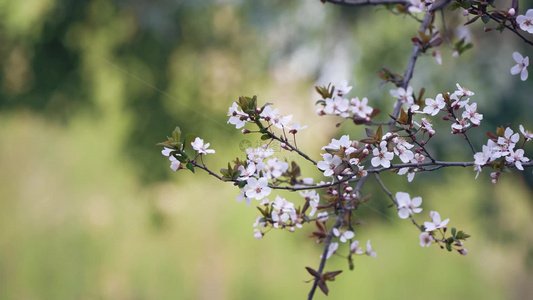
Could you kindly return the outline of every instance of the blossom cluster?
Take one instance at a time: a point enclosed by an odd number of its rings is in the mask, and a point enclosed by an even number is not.
[[[365,97],[361,99],[357,97],[349,99],[344,97],[347,94],[352,90],[352,86],[348,86],[347,81],[343,80],[338,86],[334,86],[329,89],[324,89],[322,95],[325,98],[316,102],[322,105],[317,110],[317,115],[336,115],[345,118],[349,118],[354,120],[354,122],[369,122],[376,112],[372,107],[368,106],[368,99]]]
[[[329,177],[352,174],[355,174],[356,176],[363,177],[367,175],[363,165],[361,165],[362,159],[366,157],[369,153],[366,144],[360,143],[357,141],[352,141],[348,135],[343,135],[339,140],[333,139],[328,145],[321,148],[328,153],[322,154],[323,160],[318,162],[317,165],[318,169],[323,171],[324,176]]]
[[[295,134],[300,130],[307,128],[307,126],[303,126],[296,122],[291,123],[293,115],[288,115],[284,116],[280,114],[278,109],[271,109],[269,102],[260,108],[255,105],[257,105],[256,98],[247,98],[241,97],[239,103],[234,102],[228,111],[229,120],[226,122],[229,124],[235,125],[237,129],[243,128],[247,122],[257,125],[261,124],[256,122],[265,121],[267,124],[267,128],[274,126],[280,129],[287,129],[291,134]],[[248,132],[245,128],[242,133],[247,133]]]
[[[480,126],[483,115],[477,112],[477,103],[473,102],[469,105],[470,98],[466,98],[475,94],[468,89],[456,84],[458,89],[450,95],[449,93],[439,93],[435,99],[428,98],[424,101],[426,105],[423,110],[422,113],[434,116],[440,112],[445,111],[449,113],[444,118],[453,122],[451,126],[452,133],[457,134],[464,133],[472,126]],[[460,114],[459,109],[464,109]]]
[[[486,145],[482,145],[482,151],[474,154],[474,169],[477,173],[476,178],[482,170],[485,165],[490,164],[499,159],[502,159],[498,166],[499,171],[491,173],[491,177],[493,178],[492,182],[497,183],[500,174],[505,165],[510,165],[515,167],[520,170],[524,170],[522,163],[529,162],[530,159],[524,155],[524,149],[515,149],[520,138],[519,134],[514,132],[511,128],[508,127],[504,130],[501,126],[497,131],[497,135],[489,134],[490,137]],[[524,128],[521,124],[519,128],[524,138],[524,142],[522,145],[533,138],[533,133],[524,129]]]
[[[457,232],[453,227],[451,237],[446,237],[447,227],[446,227],[450,219],[442,220],[440,214],[436,211],[431,211],[430,214],[431,221],[425,222],[423,226],[419,226],[422,232],[419,236],[419,242],[422,247],[429,247],[432,243],[436,243],[450,251],[453,249],[457,250],[460,254],[465,255],[467,254],[467,250],[462,247],[464,243],[460,240],[465,240],[470,236],[461,231]],[[395,196],[398,210],[398,216],[402,219],[411,218],[415,222],[413,217],[415,213],[419,213],[423,210],[420,207],[422,203],[422,197],[416,197],[412,198],[407,192],[397,192]]]

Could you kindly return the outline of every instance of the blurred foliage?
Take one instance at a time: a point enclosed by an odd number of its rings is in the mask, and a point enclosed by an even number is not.
[[[311,154],[339,133],[360,134],[360,129],[346,123],[336,132],[334,118],[315,117],[313,86],[347,78],[354,86],[353,96],[366,96],[383,111],[394,102],[388,92],[391,86],[381,86],[377,73],[384,65],[402,74],[411,48],[410,37],[416,32],[417,22],[376,8],[351,9],[312,1],[179,0],[137,1],[0,0],[0,295],[0,299],[239,299],[302,298],[310,287],[304,266],[316,267],[321,249],[307,238],[310,228],[293,233],[270,232],[263,241],[252,240],[252,225],[256,212],[235,200],[236,190],[202,174],[172,173],[156,145],[177,125],[210,141],[218,155],[205,159],[215,170],[229,159],[244,155],[237,145],[244,139],[226,123],[226,110],[240,95],[258,95],[261,102],[269,102],[309,126],[297,144]],[[419,247],[416,229],[396,217],[382,191],[369,184],[364,190],[374,197],[360,212],[360,218],[368,224],[355,232],[360,240],[371,238],[379,259],[357,259],[355,272],[345,272],[330,285],[330,299],[343,299],[356,293],[360,298],[380,298],[441,299],[525,299],[532,293],[533,237],[530,233],[532,205],[530,172],[505,176],[497,186],[491,185],[485,171],[476,182],[470,169],[446,171],[415,177],[415,183],[407,186],[405,178],[392,174],[384,175],[392,191],[406,191],[424,198],[424,214],[435,208],[473,235],[467,257]],[[477,132],[491,131],[504,120],[533,129],[531,118],[533,86],[509,75],[512,51],[523,46],[512,34],[483,33],[478,27],[470,35],[476,48],[455,59],[445,48],[441,67],[429,55],[419,60],[412,86],[427,88],[426,96],[454,89],[457,81],[476,92],[474,99],[485,118]],[[461,139],[442,130],[431,149],[443,158],[467,160]],[[341,257],[328,262],[330,269],[348,269]],[[446,15],[449,29],[463,19]],[[478,148],[487,140],[482,134],[472,136]],[[320,174],[302,162],[304,173]],[[244,137],[252,143],[258,143],[255,136]],[[435,119],[436,127],[449,126]]]

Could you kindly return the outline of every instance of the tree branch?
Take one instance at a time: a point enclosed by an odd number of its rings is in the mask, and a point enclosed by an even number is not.
[[[348,204],[352,205],[350,200],[344,207],[340,209],[338,218],[335,224],[328,233],[325,242],[324,249],[320,263],[318,271],[319,275],[323,275],[323,272],[325,267],[329,246],[334,235],[332,230],[341,226],[347,213],[350,210],[347,208]],[[312,287],[307,300],[311,300],[313,297],[319,282],[321,276],[316,276]],[[355,193],[359,194],[361,189],[366,181],[367,177],[363,177],[358,183],[354,191]],[[340,182],[336,182],[335,184],[340,184]],[[339,198],[341,195],[339,192]]]

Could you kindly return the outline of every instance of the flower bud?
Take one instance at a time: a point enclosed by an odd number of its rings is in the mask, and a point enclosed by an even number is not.
[[[242,129],[241,133],[242,131],[242,134],[247,134],[251,132],[250,130],[246,129]]]
[[[510,8],[507,13],[508,16],[514,16],[515,14],[515,10],[514,8]]]
[[[466,9],[465,10],[464,9],[462,13],[463,15],[464,16],[468,16],[469,15],[469,11],[470,10]]]
[[[468,253],[469,252],[465,249],[464,248],[456,250],[462,255],[467,255]]]
[[[442,119],[446,121],[450,120],[449,119],[447,116],[443,116]]]

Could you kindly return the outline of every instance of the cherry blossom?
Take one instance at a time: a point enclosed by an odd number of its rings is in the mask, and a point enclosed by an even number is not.
[[[456,123],[455,123],[451,125],[452,131],[452,133],[460,133],[462,132],[471,125],[468,121],[468,119],[463,117],[464,118],[458,119],[456,119]]]
[[[370,240],[367,240],[367,242],[365,254],[370,256],[373,257],[377,257],[377,253],[373,251],[370,243]]]
[[[246,190],[247,186],[243,187],[245,188],[240,189],[240,192],[236,199],[237,202],[242,202],[244,199],[248,207],[250,207],[250,203],[252,199],[252,198],[246,196]]]
[[[279,225],[285,225],[286,223],[290,218],[289,214],[287,213],[281,213],[277,211],[272,211],[271,216],[273,222],[273,226],[276,228],[279,228]]]
[[[264,119],[265,121],[270,122],[275,126],[281,129],[284,127],[287,127],[292,118],[292,115],[285,116],[281,116],[278,111],[278,109],[271,110],[273,109],[269,106],[266,106],[263,110],[260,115],[260,117]]]
[[[524,129],[523,125],[519,125],[519,129],[523,136],[524,136],[525,140],[525,141],[529,141],[529,140],[533,139],[533,133],[531,131],[527,130]]]
[[[376,167],[380,165],[381,165],[386,168],[390,168],[390,161],[394,158],[394,154],[392,152],[388,152],[387,146],[387,142],[386,141],[382,141],[379,146],[378,148],[373,149],[373,153],[374,157],[371,160],[371,162],[372,166]]]
[[[265,170],[265,176],[269,179],[277,178],[281,176],[282,174],[288,170],[289,166],[289,164],[278,159],[279,158],[274,158],[272,159],[268,159],[267,163],[264,170]]]
[[[248,118],[248,116],[243,112],[239,110],[239,106],[235,101],[229,109],[228,114],[230,117],[227,123],[231,124],[236,126],[237,129],[243,128]]]
[[[342,230],[344,229],[339,230],[338,228],[334,228],[333,231],[334,235],[338,237],[340,237],[340,241],[344,243],[345,242],[350,239],[351,239],[355,236],[353,231],[347,230]]]
[[[329,216],[328,212],[322,212],[317,214],[317,218],[319,221],[326,222],[328,220]]]
[[[460,97],[456,94],[452,94],[450,97],[450,100],[452,100],[451,106],[452,108],[458,110],[456,109],[463,108],[469,101],[469,99],[463,100],[461,99],[464,97]]]
[[[322,150],[330,149],[331,150],[339,151],[342,149],[341,148],[345,150],[352,146],[352,141],[351,141],[349,136],[347,135],[343,135],[339,140],[335,139],[332,139],[330,143],[326,146],[322,147]]]
[[[470,105],[466,104],[465,106],[465,110],[462,115],[463,118],[468,118],[474,125],[479,126],[482,119],[483,119],[483,115],[477,112],[477,103],[473,103]]]
[[[211,149],[208,149],[210,143],[204,143],[203,139],[201,139],[197,137],[194,141],[195,142],[191,142],[191,145],[195,151],[196,150],[199,154],[202,154],[215,153],[215,150]]]
[[[254,238],[257,239],[261,239],[263,237],[263,233],[258,229],[254,229]]]
[[[505,158],[507,162],[510,162],[515,164],[516,168],[523,171],[524,169],[522,165],[522,162],[528,162],[530,158],[524,157],[524,151],[523,149],[519,149],[515,151],[514,152],[511,148],[509,155]]]
[[[328,259],[335,253],[338,248],[339,244],[335,242],[329,245],[328,250],[326,257],[326,259]],[[322,258],[322,255],[319,257]]]
[[[435,129],[434,131],[433,126],[429,119],[423,118],[421,119],[422,123],[423,124],[419,125],[422,131],[428,132],[429,135],[432,136],[435,134]]]
[[[247,189],[245,193],[246,197],[250,198],[254,198],[258,200],[260,200],[265,197],[269,195],[271,193],[271,189],[272,188],[268,187],[268,183],[267,178],[263,177],[262,177],[258,179],[254,178],[249,178],[247,181]]]
[[[410,5],[408,9],[409,12],[412,13],[419,13],[426,9],[424,4],[420,1],[422,0],[410,0]]]
[[[443,98],[442,94],[438,94],[435,100],[428,98],[425,100],[426,108],[425,106],[422,113],[429,114],[433,116],[434,116],[440,112],[440,110],[444,108],[445,106],[444,98]]]
[[[422,198],[420,197],[416,197],[412,199],[411,198],[409,194],[404,192],[397,192],[396,195],[396,199],[398,203],[398,214],[401,219],[405,219],[409,217],[410,214],[419,213],[422,211],[422,208],[419,208],[422,202]]]
[[[339,96],[340,97],[341,97],[347,94],[351,91],[352,87],[353,86],[348,86],[348,84],[346,80],[342,80],[340,84],[336,86],[335,85],[335,89],[334,94]]]
[[[308,126],[305,125],[301,126],[298,122],[294,122],[293,124],[288,127],[289,131],[289,133],[294,134],[295,134],[299,131],[307,128]]]
[[[313,216],[316,212],[317,211],[317,207],[319,203],[320,196],[319,195],[315,190],[310,190],[312,191],[300,191],[300,195],[305,198],[306,201],[308,201],[310,208],[311,206],[311,211],[309,214],[309,216]]]
[[[175,149],[164,147],[164,149],[160,152],[165,156],[170,157],[170,153],[173,151],[177,151]]]
[[[420,241],[420,245],[423,247],[430,247],[433,240],[433,237],[427,232],[422,232],[419,237]]]
[[[516,20],[520,28],[521,29],[528,32],[533,34],[533,9],[528,9],[525,15],[517,15]]]
[[[324,176],[328,177],[333,175],[334,173],[335,168],[342,163],[342,161],[340,157],[336,155],[332,155],[328,153],[326,154],[322,154],[324,160],[317,163],[317,166],[319,169],[324,171]]]
[[[473,92],[466,88],[461,87],[457,82],[456,87],[459,89],[453,93],[455,95],[460,97],[471,96],[475,95],[474,92]]]
[[[251,162],[249,162],[247,167],[245,168],[243,165],[239,166],[238,170],[241,172],[239,176],[239,180],[246,180],[252,176],[254,176],[256,172],[256,167],[255,163]]]
[[[414,156],[413,152],[409,150],[413,147],[413,145],[407,142],[404,138],[397,137],[393,138],[393,142],[397,144],[393,150],[396,155],[402,160],[402,162],[406,163],[413,159],[415,157]]]
[[[347,112],[349,107],[349,103],[348,99],[343,98],[339,97],[335,97],[333,98],[334,99],[330,98],[325,99],[326,107],[325,105],[324,112],[327,114],[332,114],[341,115],[342,117],[346,117],[348,116]]]
[[[514,59],[517,64],[516,65],[512,67],[510,71],[512,75],[516,75],[520,73],[520,77],[522,81],[523,81],[527,80],[528,76],[528,72],[527,68],[529,64],[529,57],[524,57],[519,53],[514,51],[513,56]]]
[[[513,150],[516,144],[519,140],[519,134],[514,132],[511,128],[507,127],[505,130],[504,135],[503,137],[498,137],[498,142],[497,140],[498,145],[500,145],[502,149],[503,155],[507,155],[507,151],[503,151],[506,150]]]
[[[181,162],[178,160],[173,156],[169,156],[169,160],[171,161],[171,165],[170,168],[175,171],[176,171],[181,168]]]
[[[449,218],[443,221],[441,221],[441,219],[440,214],[436,211],[430,211],[430,216],[432,220],[431,222],[424,222],[425,231],[428,232],[434,231],[434,230],[445,227],[449,221]]]
[[[364,250],[363,252],[361,245],[360,247],[359,242],[360,241],[356,240],[352,242],[350,246],[350,252],[353,254],[364,254]]]
[[[412,95],[413,93],[413,88],[410,86],[408,86],[406,91],[405,89],[401,87],[395,90],[390,90],[390,95],[395,98],[396,98],[402,101],[401,102],[410,106],[414,104],[414,99]]]
[[[369,100],[365,97],[360,100],[357,96],[356,98],[352,98],[350,101],[350,111],[355,115],[356,115],[361,118],[366,118],[372,114],[373,110],[373,108],[367,105]]]
[[[164,147],[164,148],[161,152],[163,155],[168,157],[171,162],[170,168],[174,171],[176,171],[180,169],[181,167],[181,163],[174,155],[181,156],[181,155],[177,153],[173,155],[170,154],[174,151],[176,151],[175,149]]]

